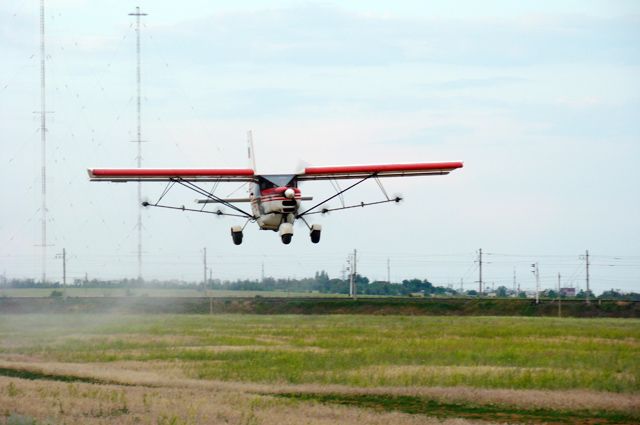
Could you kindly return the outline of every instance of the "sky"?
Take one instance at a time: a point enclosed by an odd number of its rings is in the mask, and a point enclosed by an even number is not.
[[[535,288],[530,264],[538,262],[542,287],[555,287],[560,273],[562,286],[585,287],[585,253],[590,250],[592,290],[640,291],[640,169],[640,4],[636,1],[354,1],[326,2],[287,1],[91,2],[83,0],[46,0],[46,48],[48,239],[46,270],[48,280],[62,280],[62,263],[57,254],[66,249],[68,279],[137,277],[136,184],[89,183],[87,167],[135,167],[136,109],[136,33],[132,13],[139,4],[143,12],[141,36],[143,167],[246,167],[246,131],[253,130],[258,173],[293,173],[303,165],[336,165],[399,162],[464,161],[465,167],[446,176],[385,179],[386,191],[406,198],[402,203],[313,216],[323,227],[322,242],[312,245],[304,225],[296,226],[293,243],[285,247],[275,233],[248,224],[242,246],[233,246],[228,229],[243,222],[232,219],[154,209],[143,210],[143,278],[201,280],[203,247],[207,250],[212,276],[223,280],[267,276],[301,278],[325,269],[331,277],[342,277],[348,254],[358,249],[358,272],[374,280],[418,278],[453,287],[476,288],[478,277],[478,249],[483,248],[483,278],[488,285],[512,287],[514,279],[523,290]],[[40,105],[39,2],[4,0],[0,5],[0,179],[0,273],[9,278],[40,278],[42,273],[39,115]],[[383,195],[373,181],[346,195],[346,203],[381,200]],[[304,195],[319,200],[336,192],[328,182],[305,182],[301,187]],[[177,205],[193,205],[194,193],[173,189],[168,198]],[[157,200],[165,185],[143,184],[144,199]],[[217,194],[238,196],[246,189],[227,183]]]

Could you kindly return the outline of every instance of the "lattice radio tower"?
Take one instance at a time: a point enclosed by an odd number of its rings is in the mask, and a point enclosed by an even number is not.
[[[136,44],[137,66],[136,72],[137,84],[137,139],[133,142],[137,144],[137,168],[141,168],[142,162],[142,141],[141,118],[141,54],[140,31],[140,18],[148,15],[145,13],[141,13],[138,5],[135,12],[128,14],[136,17]],[[137,247],[138,275],[138,280],[142,281],[142,203],[141,182],[138,182],[137,191],[138,204],[137,221],[138,242]]]
[[[46,137],[47,133],[46,120],[46,73],[45,28],[45,13],[44,0],[40,0],[40,78],[41,104],[40,117],[41,153],[41,229],[42,283],[46,282],[47,243],[47,191],[46,154]]]

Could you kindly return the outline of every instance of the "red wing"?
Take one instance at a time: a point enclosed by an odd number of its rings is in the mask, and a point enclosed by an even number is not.
[[[237,181],[241,182],[248,181],[254,181],[254,170],[250,169],[140,169],[137,168],[133,169],[88,169],[89,176],[91,181],[110,181],[115,182],[138,181],[169,181],[173,179],[180,179],[188,181]]]
[[[365,177],[374,173],[378,177],[392,177],[413,176],[436,175],[443,175],[447,174],[453,170],[463,167],[463,162],[441,162],[439,163],[422,163],[400,164],[361,165],[341,166],[306,167],[303,173],[297,175],[297,180],[301,181],[308,180],[352,179]]]

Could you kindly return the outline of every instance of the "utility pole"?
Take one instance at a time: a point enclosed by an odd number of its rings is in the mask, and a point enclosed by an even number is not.
[[[205,246],[203,249],[203,286],[202,290],[203,290],[205,296],[208,296],[209,300],[209,314],[213,314],[213,302],[212,297],[208,290],[207,285],[207,273],[208,269],[207,264],[207,249]],[[209,276],[211,276],[211,269],[209,269]]]
[[[63,248],[62,253],[63,271],[63,286],[67,287],[66,286],[66,250],[67,249]]]
[[[539,294],[540,290],[539,277],[539,269],[537,261],[536,263],[535,263],[531,265],[533,269],[532,272],[535,275],[536,283],[535,300],[536,304],[539,304]]]
[[[265,279],[264,262],[264,260],[261,265],[261,283],[265,284],[264,283]]]
[[[348,254],[347,260],[347,264],[346,269],[349,273],[349,296],[352,297],[353,295],[353,284],[352,263],[352,255]]]
[[[561,317],[562,314],[561,309],[561,275],[562,274],[558,273],[558,313],[558,317]]]
[[[585,255],[586,275],[586,303],[589,304],[590,302],[590,273],[589,268],[590,264],[589,259],[589,252],[590,251],[586,250]]]
[[[207,249],[208,248],[204,247],[203,254],[203,291],[206,287],[207,279]]]
[[[482,249],[480,248],[478,252],[479,275],[479,281],[478,279],[479,287],[478,296],[482,296],[483,287],[482,268]]]
[[[462,295],[464,291],[464,283],[463,278],[460,278],[460,294]]]
[[[141,58],[140,27],[140,18],[148,14],[140,12],[140,8],[138,5],[135,12],[128,14],[136,17],[136,43],[137,65],[136,73],[137,87],[137,139],[133,142],[137,143],[137,168],[141,168],[142,162],[142,146],[141,113]],[[138,240],[137,249],[138,271],[138,280],[142,282],[142,201],[141,182],[138,182],[137,188],[138,208],[137,222]]]
[[[63,291],[66,291],[66,250],[64,247],[61,254],[56,254],[56,258],[62,259],[63,278],[62,281],[63,287]]]
[[[354,299],[357,299],[357,280],[356,282],[357,276],[357,251],[355,248],[354,250],[353,259],[354,257],[353,266],[353,295]]]
[[[513,290],[517,297],[517,285],[516,274],[516,270],[514,266],[513,273]]]
[[[390,285],[391,284],[390,273],[390,259],[388,256],[387,261],[387,281]]]
[[[357,297],[356,277],[357,273],[357,250],[354,249],[353,255],[350,255],[348,259],[348,263],[350,263],[350,273],[349,292],[350,296],[354,299],[358,298]]]

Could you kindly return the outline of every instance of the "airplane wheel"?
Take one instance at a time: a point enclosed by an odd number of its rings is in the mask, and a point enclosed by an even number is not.
[[[293,234],[284,234],[280,236],[283,244],[288,244],[291,242]]]
[[[312,232],[311,230],[310,236],[312,243],[317,244],[320,240],[321,235],[321,231],[319,230],[313,230]]]
[[[231,233],[232,235],[233,242],[235,245],[239,245],[242,243],[243,237],[243,233],[241,232],[233,232]]]

